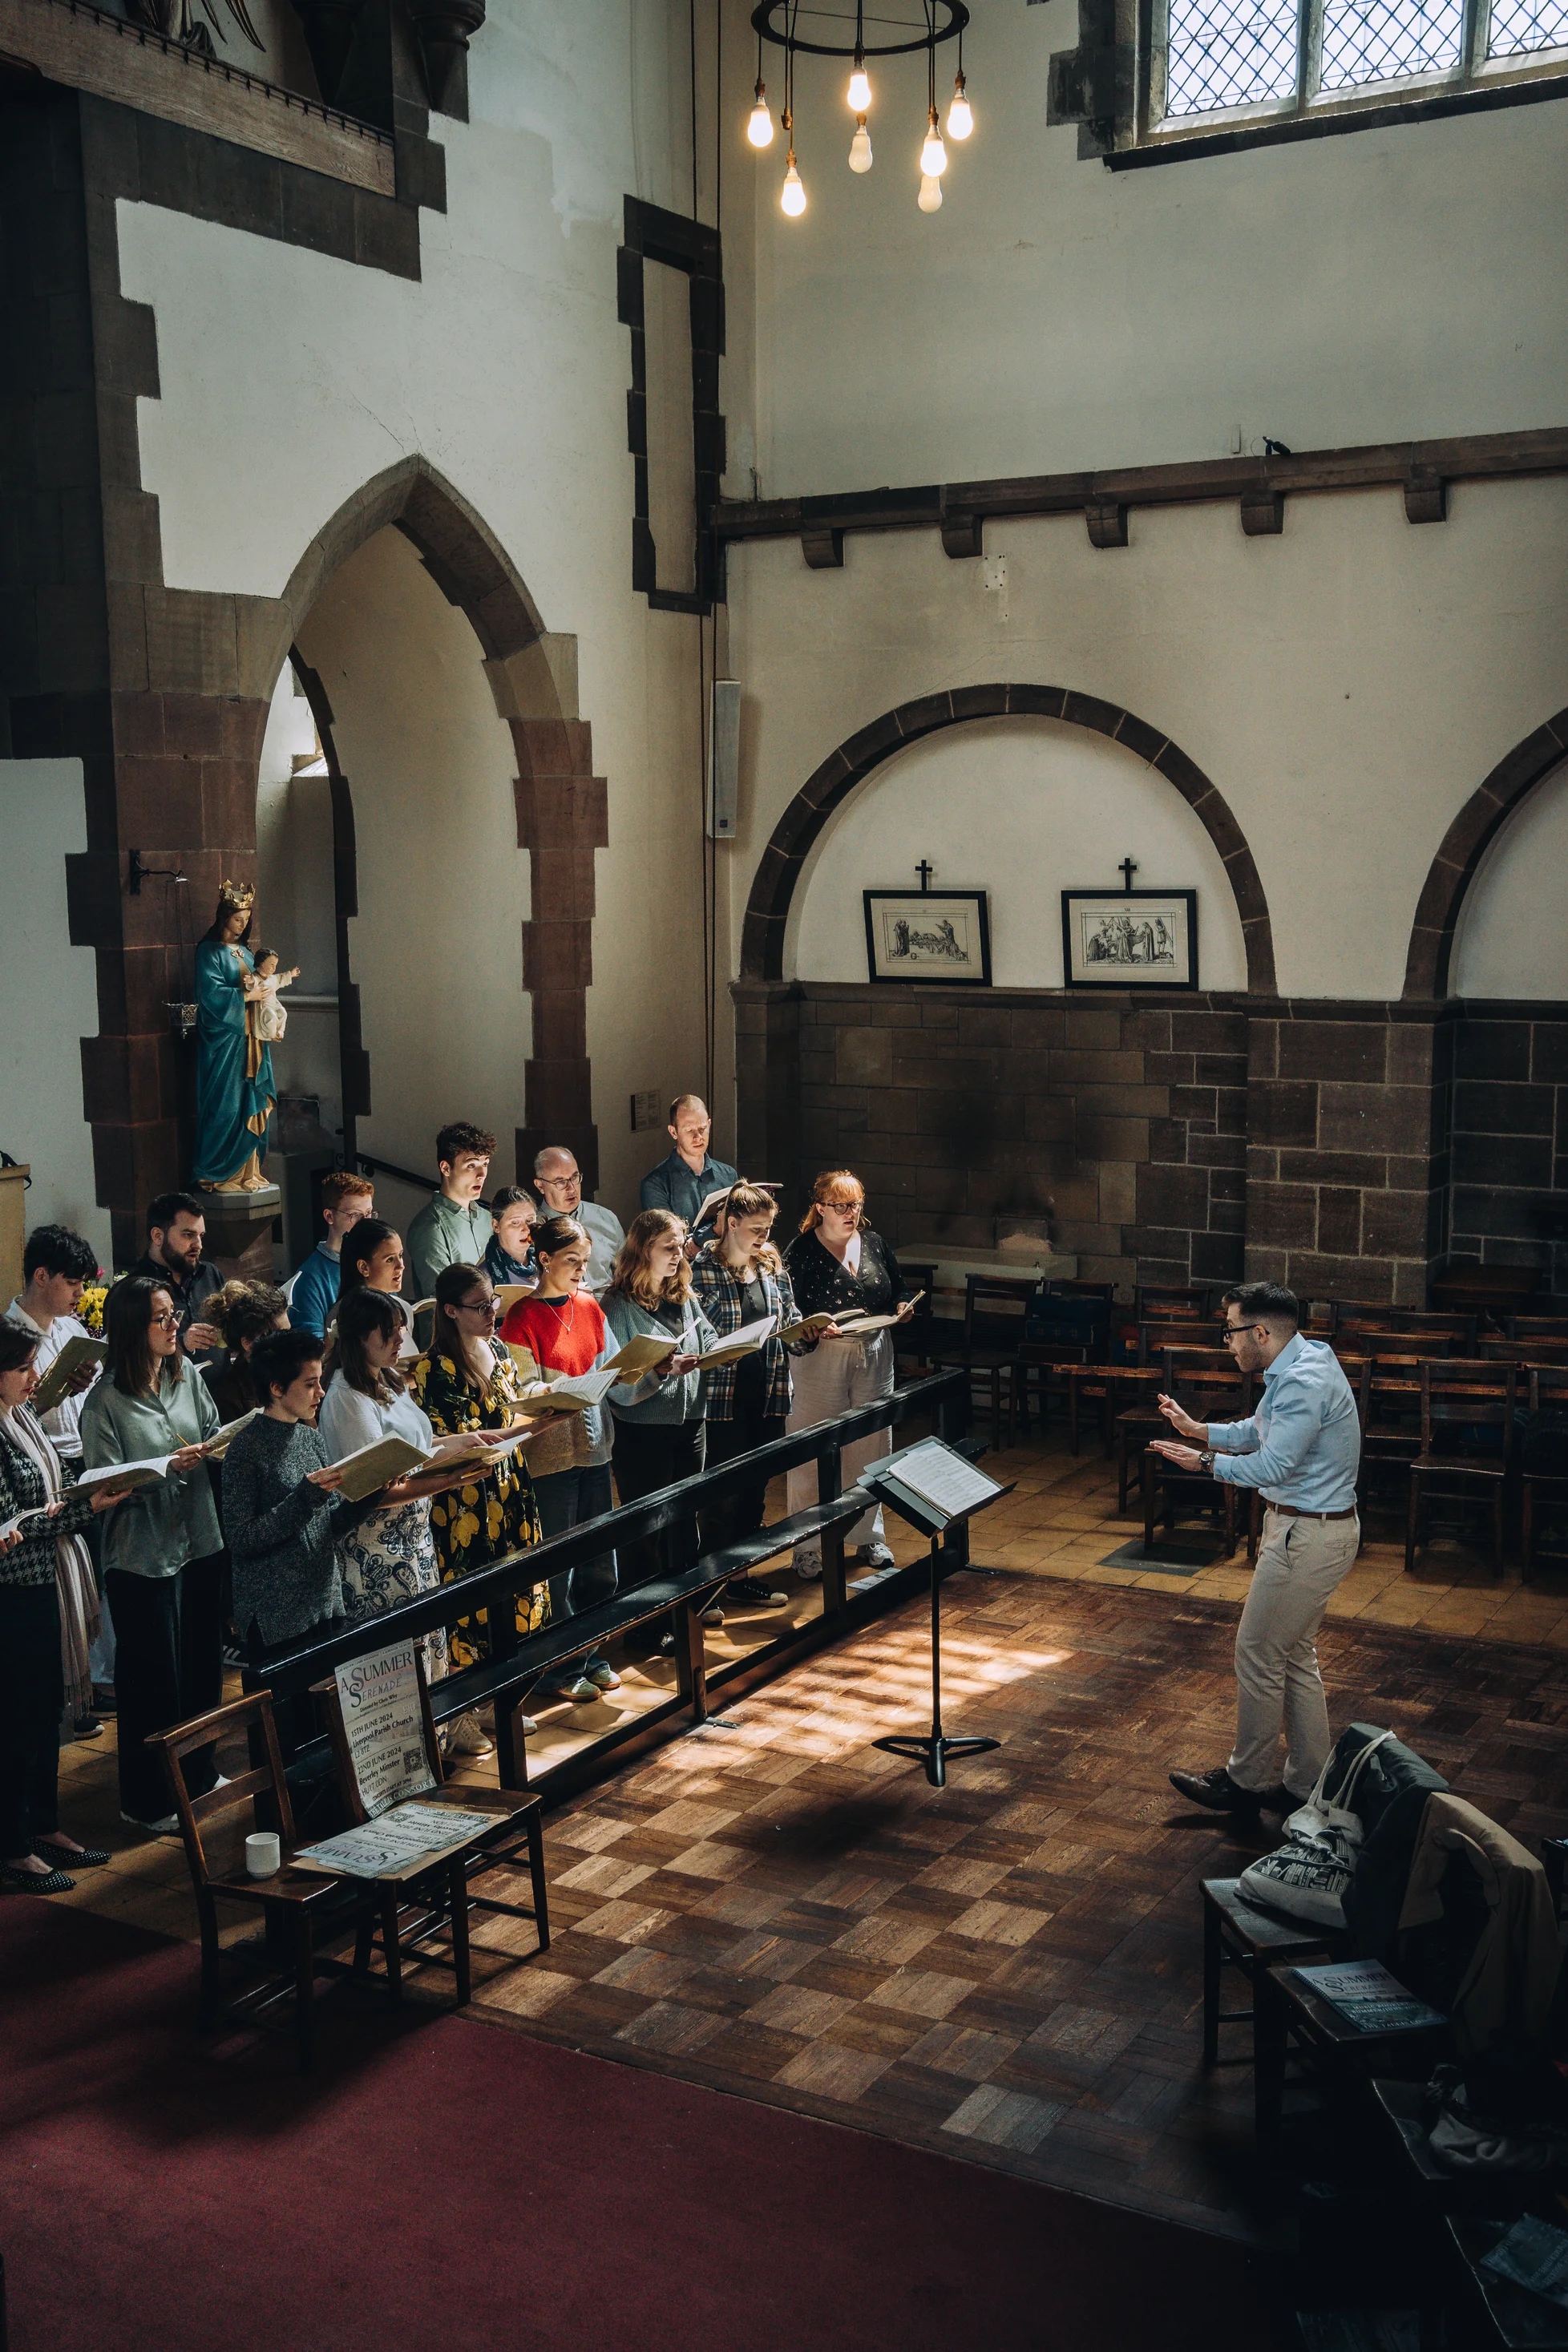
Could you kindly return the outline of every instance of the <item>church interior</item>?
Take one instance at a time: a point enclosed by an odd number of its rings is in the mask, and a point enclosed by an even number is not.
[[[937,2352],[1469,2352],[1568,2339],[1568,0],[0,0],[0,2352],[308,2352],[338,2342]]]

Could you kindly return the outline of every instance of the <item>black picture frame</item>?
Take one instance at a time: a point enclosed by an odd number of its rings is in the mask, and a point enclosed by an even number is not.
[[[1196,888],[1121,890],[1077,888],[1061,890],[1064,986],[1069,989],[1195,992],[1200,986],[1197,896]],[[1132,957],[1129,961],[1109,954],[1102,960],[1087,955],[1085,923],[1113,921],[1117,916],[1131,917]],[[1173,934],[1171,960],[1153,960],[1147,949],[1156,949],[1162,936],[1161,908],[1170,910],[1169,931]]]
[[[926,893],[903,887],[863,891],[869,981],[876,984],[991,987],[992,976],[987,891],[938,889]],[[898,943],[900,926],[903,933],[902,948]],[[921,941],[930,943],[922,953]]]

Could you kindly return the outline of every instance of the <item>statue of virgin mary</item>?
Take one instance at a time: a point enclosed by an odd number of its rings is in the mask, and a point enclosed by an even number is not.
[[[214,927],[196,945],[195,990],[197,1010],[196,1119],[192,1178],[199,1190],[254,1192],[267,1184],[260,1170],[277,1094],[269,1046],[258,1036],[250,990],[255,972],[249,940],[255,893],[251,885],[225,880],[221,884]]]

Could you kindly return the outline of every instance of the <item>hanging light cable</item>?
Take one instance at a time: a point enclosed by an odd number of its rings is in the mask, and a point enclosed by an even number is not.
[[[847,91],[847,102],[851,111],[862,119],[868,111],[871,102],[871,90],[865,66],[863,29],[863,0],[857,0],[856,39],[852,70]]]
[[[973,125],[972,109],[967,97],[965,78],[963,64],[963,30],[961,26],[958,37],[958,62],[953,96],[948,110],[948,132],[953,139],[963,142],[971,135]]]
[[[930,214],[942,207],[941,174],[946,170],[947,158],[941,134],[940,121],[935,101],[935,58],[936,16],[935,0],[925,0],[928,26],[928,127],[920,159],[921,180],[917,202],[920,209]]]
[[[798,0],[789,21],[791,37],[785,44],[785,103],[782,120],[788,144],[786,170],[780,198],[781,208],[787,217],[798,218],[806,209],[806,195],[798,170],[793,143],[795,78],[794,17],[799,14]]]
[[[763,150],[771,144],[774,136],[772,116],[766,103],[766,91],[763,73],[762,36],[758,35],[758,67],[754,96],[754,105],[747,123],[747,138],[754,149]]]

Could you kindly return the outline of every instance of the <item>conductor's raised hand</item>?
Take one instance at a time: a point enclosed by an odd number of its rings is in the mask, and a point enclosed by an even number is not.
[[[1180,1435],[1201,1444],[1206,1443],[1207,1433],[1206,1425],[1192,1419],[1173,1398],[1161,1392],[1157,1399],[1158,1409]]]

